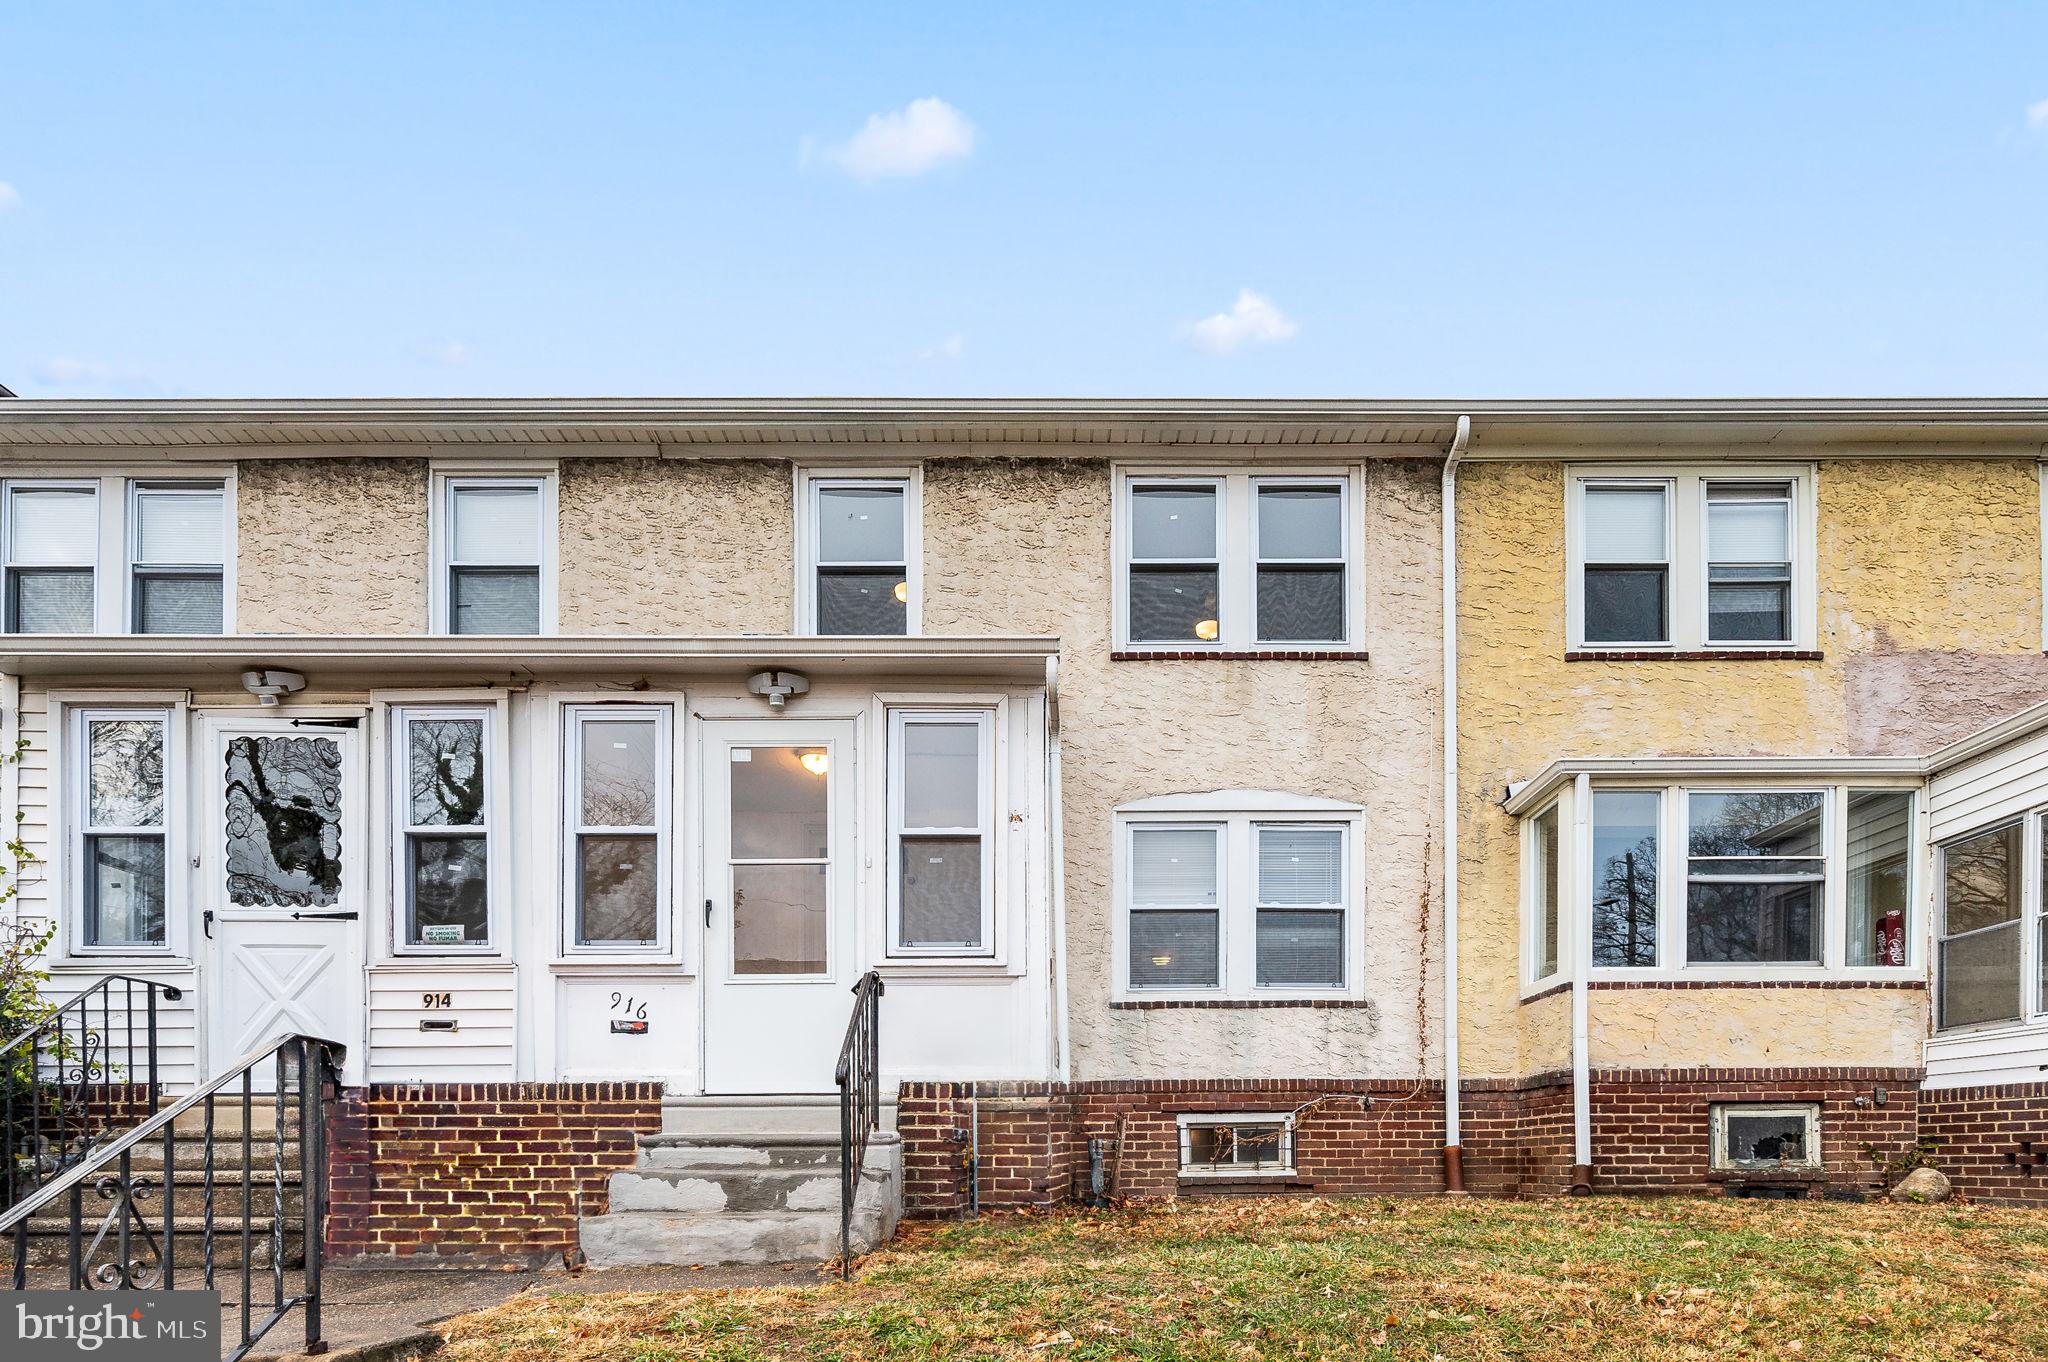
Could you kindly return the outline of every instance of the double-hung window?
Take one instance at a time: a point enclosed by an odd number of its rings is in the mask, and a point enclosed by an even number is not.
[[[566,709],[567,895],[570,917],[568,941],[571,950],[665,951],[669,938],[669,840],[671,773],[670,708],[656,705],[588,705]]]
[[[808,632],[822,635],[904,635],[912,632],[914,579],[910,540],[914,520],[910,480],[901,478],[814,478],[807,480],[808,528],[803,553],[812,579],[808,586]]]
[[[1812,649],[1815,639],[1810,470],[1730,471],[1649,469],[1574,470],[1569,478],[1567,528],[1571,576],[1568,603],[1570,645],[1594,649],[1699,650]]]
[[[223,630],[225,590],[225,494],[221,484],[136,482],[130,485],[130,593],[132,629],[138,634],[218,634]]]
[[[2024,823],[2016,821],[1949,843],[1940,849],[1941,926],[1938,944],[1938,1016],[1942,1029],[2021,1020],[2027,1007],[2024,972],[2026,913]],[[2048,998],[2036,998],[2037,1009]]]
[[[547,478],[453,477],[441,478],[438,548],[440,559],[435,607],[440,631],[454,635],[535,635],[549,627],[547,570],[552,529]]]
[[[95,568],[98,556],[98,500],[96,483],[70,484],[9,481],[5,489],[4,525],[0,525],[0,537],[4,537],[6,632],[24,634],[87,634],[95,627]]]
[[[167,944],[168,830],[172,825],[169,782],[170,716],[166,710],[90,710],[77,712],[74,730],[78,791],[77,809],[80,921],[75,941],[82,951],[126,952],[162,950]]]
[[[1294,810],[1270,801],[1251,811],[1211,810],[1193,796],[1127,805],[1121,828],[1121,991],[1134,1000],[1156,995],[1213,996],[1250,999],[1345,995],[1357,985],[1359,943],[1354,876],[1357,817],[1308,804]]]
[[[1586,841],[1579,845],[1556,831],[1573,824],[1578,793],[1569,787],[1551,807],[1526,816],[1524,834],[1525,984],[1536,984],[1556,972],[1557,936],[1572,940],[1583,930],[1585,958],[1591,970],[1648,973],[1710,972],[1721,977],[1759,977],[1759,972],[1903,969],[1908,966],[1915,794],[1911,788],[1792,784],[1740,784],[1728,777],[1715,784],[1589,784]],[[1566,886],[1563,929],[1548,926],[1561,883]]]
[[[994,882],[991,711],[891,711],[889,815],[893,854],[890,861],[891,952],[906,955],[986,955],[993,950]]]
[[[399,821],[396,871],[401,914],[398,942],[401,951],[486,950],[493,946],[491,854],[494,762],[492,735],[495,711],[486,707],[406,707],[394,716],[397,787],[393,798]]]
[[[1237,648],[1349,648],[1360,635],[1356,479],[1350,475],[1151,475],[1131,472],[1119,482],[1119,642],[1127,647],[1229,651]]]

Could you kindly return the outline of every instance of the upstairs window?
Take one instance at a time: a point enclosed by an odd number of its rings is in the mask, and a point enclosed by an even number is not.
[[[443,633],[510,636],[540,634],[549,626],[547,567],[551,529],[546,479],[450,477],[443,479],[442,522],[438,543],[443,560],[436,606]]]
[[[1131,473],[1119,484],[1119,642],[1130,647],[1206,651],[1350,647],[1360,635],[1355,481],[1349,475],[1256,475],[1156,476]]]
[[[171,824],[168,781],[169,715],[163,710],[88,710],[79,713],[75,727],[79,797],[77,817],[81,921],[77,939],[80,950],[117,952],[156,951],[166,947],[168,883],[167,831]]]
[[[163,484],[140,482],[131,485],[129,537],[132,627],[138,634],[218,634],[224,629],[225,495],[221,484]]]
[[[6,484],[4,518],[0,533],[5,541],[5,631],[22,634],[88,634],[95,628],[95,570],[98,554],[98,501],[96,484],[72,485],[13,482]]]
[[[1573,648],[1665,650],[1813,649],[1815,633],[1809,505],[1811,476],[1803,470],[1771,470],[1769,477],[1725,476],[1716,471],[1605,470],[1574,472],[1568,479],[1567,537],[1571,567],[1567,628]]]
[[[890,865],[892,952],[900,954],[985,955],[993,950],[994,879],[991,739],[993,714],[986,711],[895,712],[891,712],[890,833],[894,851]]]
[[[913,591],[912,558],[909,550],[910,490],[909,480],[820,478],[809,481],[810,527],[806,545],[811,575],[809,632],[822,635],[866,635],[899,636],[909,634]]]

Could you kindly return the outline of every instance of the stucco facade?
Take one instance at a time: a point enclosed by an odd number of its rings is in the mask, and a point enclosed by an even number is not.
[[[236,467],[237,625],[241,632],[297,634],[418,634],[426,631],[428,618],[428,462],[422,458],[348,457],[245,460]]]

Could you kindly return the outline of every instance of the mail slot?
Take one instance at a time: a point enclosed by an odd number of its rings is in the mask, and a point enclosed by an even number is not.
[[[644,1035],[648,1033],[649,1023],[644,1019],[612,1019],[610,1023],[611,1033],[626,1035]]]
[[[456,1032],[459,1028],[459,1021],[454,1018],[421,1018],[418,1024],[420,1032]]]

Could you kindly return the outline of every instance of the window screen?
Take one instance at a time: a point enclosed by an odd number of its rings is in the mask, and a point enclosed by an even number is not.
[[[97,496],[91,489],[14,486],[7,490],[6,523],[6,630],[16,633],[90,633],[94,627],[94,565],[97,554]]]
[[[1220,638],[1220,575],[1218,522],[1219,488],[1212,484],[1133,484],[1129,494],[1130,550],[1128,593],[1128,631],[1132,642],[1211,642]]]
[[[1219,891],[1220,829],[1216,827],[1139,827],[1130,830],[1129,980],[1133,988],[1213,988],[1220,984],[1220,896]]]
[[[988,827],[983,754],[984,719],[970,715],[957,717],[899,717],[896,726],[898,787],[893,800],[897,841],[897,945],[903,949],[977,951],[985,947],[988,912],[985,866]]]
[[[1256,939],[1257,983],[1261,986],[1341,987],[1344,982],[1344,832],[1338,828],[1261,827],[1257,830],[1258,884]]]
[[[2022,826],[2016,822],[1948,845],[1941,850],[1942,933],[1939,945],[1939,1023],[1945,1028],[2019,1019],[2021,1011]]]
[[[1784,485],[1750,486],[1709,484],[1706,491],[1708,604],[1707,633],[1708,642],[1784,642],[1790,639],[1792,570],[1790,489]]]
[[[1664,487],[1593,487],[1583,493],[1584,582],[1582,632],[1587,643],[1662,643],[1669,639],[1668,489]]]
[[[532,482],[514,485],[451,483],[449,487],[448,580],[447,622],[450,633],[482,635],[531,635],[540,633],[542,538],[542,490]]]
[[[132,502],[134,524],[131,529],[133,620],[135,632],[149,634],[218,634],[224,626],[224,493],[219,486],[137,485]]]
[[[1260,642],[1340,642],[1346,637],[1346,580],[1342,485],[1259,484],[1256,489],[1259,556],[1256,570],[1257,628]]]

